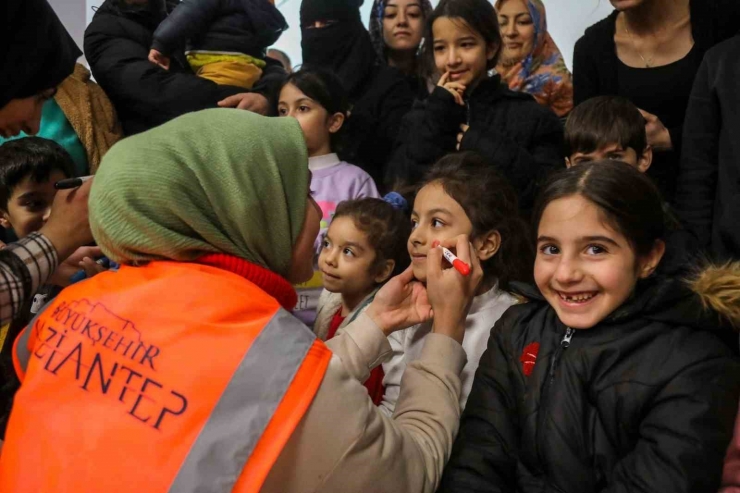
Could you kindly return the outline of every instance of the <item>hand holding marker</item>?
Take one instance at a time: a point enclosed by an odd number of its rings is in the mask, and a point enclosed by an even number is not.
[[[468,276],[470,273],[470,266],[461,260],[448,249],[444,247],[440,247],[442,248],[444,258],[463,276]],[[433,249],[440,245],[440,242],[436,240],[432,244]]]
[[[87,176],[72,178],[61,180],[55,183],[55,189],[60,190],[73,189],[81,186],[85,182],[94,177],[90,175]],[[118,265],[114,262],[110,261],[107,257],[98,258],[95,263],[104,270],[112,268],[117,269]],[[87,272],[83,269],[74,274],[70,279],[70,283],[73,284],[87,278],[88,276]]]

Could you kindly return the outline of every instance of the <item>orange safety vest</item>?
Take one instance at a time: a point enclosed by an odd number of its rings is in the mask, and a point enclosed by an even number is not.
[[[220,268],[205,265],[162,261],[102,274],[66,289],[16,339],[16,369],[23,382],[16,396],[0,458],[0,491],[5,492],[232,492],[257,492],[315,396],[331,357],[330,350],[271,296],[245,278]],[[249,263],[262,277],[274,274]]]

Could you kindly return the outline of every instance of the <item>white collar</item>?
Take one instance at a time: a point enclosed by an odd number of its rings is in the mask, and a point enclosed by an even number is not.
[[[332,167],[340,163],[337,153],[332,153],[320,156],[310,157],[308,161],[309,168],[312,172]]]

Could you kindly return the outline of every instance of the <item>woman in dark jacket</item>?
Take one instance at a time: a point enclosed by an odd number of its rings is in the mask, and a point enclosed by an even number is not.
[[[135,134],[157,126],[185,113],[213,107],[226,98],[244,94],[244,89],[230,86],[220,86],[208,80],[195,76],[188,65],[182,52],[173,53],[170,69],[165,71],[148,60],[153,34],[159,24],[166,16],[164,0],[150,0],[143,3],[129,0],[106,0],[97,11],[85,33],[84,50],[94,77],[107,94],[117,111],[126,135]],[[266,59],[267,65],[261,79],[254,87],[251,96],[263,95],[264,111],[269,107],[267,100],[271,90],[279,85],[285,73],[280,63],[271,59]]]
[[[338,154],[342,160],[353,163],[362,168],[372,176],[378,186],[382,188],[384,172],[393,150],[402,120],[413,104],[414,95],[403,73],[397,69],[379,64],[376,54],[368,33],[361,21],[359,9],[363,0],[303,0],[301,7],[302,54],[304,65],[327,69],[337,74],[347,90],[352,108],[346,124],[344,140]]]
[[[573,66],[574,100],[576,105],[592,97],[602,95],[620,95],[628,98],[642,110],[645,117],[649,143],[657,151],[648,174],[655,179],[669,203],[673,199],[680,156],[683,124],[693,82],[705,52],[711,47],[735,34],[740,24],[740,2],[733,0],[633,0],[630,7],[620,8],[622,1],[611,0],[618,10],[605,19],[590,27],[575,46]]]
[[[405,74],[414,92],[417,99],[425,99],[434,87],[432,79],[434,70],[428,59],[422,56],[420,48],[423,41],[424,25],[433,10],[430,0],[375,0],[370,13],[369,28],[370,36],[380,62],[399,69]]]
[[[594,162],[568,169],[546,186],[534,212],[539,243],[534,273],[538,289],[522,286],[518,291],[530,301],[510,308],[495,325],[479,367],[440,491],[533,492],[585,493],[637,491],[687,493],[716,492],[719,488],[724,454],[731,438],[740,388],[740,360],[737,355],[737,337],[730,325],[740,323],[740,310],[737,306],[740,264],[703,269],[688,282],[675,274],[677,266],[662,255],[675,246],[665,231],[665,218],[657,188],[645,175],[621,162]]]
[[[737,143],[740,132],[740,62],[740,34],[716,46],[707,53],[697,75],[689,103],[684,130],[683,146],[676,198],[676,211],[686,228],[695,234],[701,247],[707,249],[710,254],[719,261],[740,258],[740,148]]]
[[[425,45],[426,56],[434,60],[438,72],[444,74],[438,85],[425,101],[416,103],[412,111],[406,116],[399,137],[399,148],[388,170],[386,182],[407,185],[416,184],[431,166],[444,155],[456,151],[476,151],[504,174],[518,192],[521,207],[526,210],[531,207],[538,186],[551,170],[564,167],[562,152],[563,131],[557,116],[549,109],[538,104],[529,94],[512,92],[502,83],[499,75],[489,77],[486,71],[496,66],[501,43],[498,22],[493,6],[485,0],[442,0],[430,17],[425,38],[430,41]],[[460,31],[452,36],[463,36],[468,32],[476,32],[477,56],[458,58],[450,54],[454,49],[452,39],[447,40],[444,28],[457,26]],[[452,22],[447,19],[463,19],[466,26]],[[438,45],[440,52],[434,49],[434,44]]]

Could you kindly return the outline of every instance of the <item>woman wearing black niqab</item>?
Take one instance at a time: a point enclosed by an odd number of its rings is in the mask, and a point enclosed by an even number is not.
[[[366,170],[374,179],[379,188],[383,188],[383,178],[386,165],[395,146],[395,141],[403,117],[410,109],[415,96],[404,75],[398,70],[380,63],[369,35],[360,18],[360,10],[363,0],[303,0],[300,11],[301,23],[303,64],[333,71],[337,74],[348,92],[352,106],[344,138],[338,153],[341,159],[355,164]]]
[[[0,136],[11,137],[23,131],[30,135],[37,133],[39,128],[43,103],[54,95],[57,86],[74,71],[75,62],[82,54],[46,0],[3,0],[0,5],[0,70]]]

